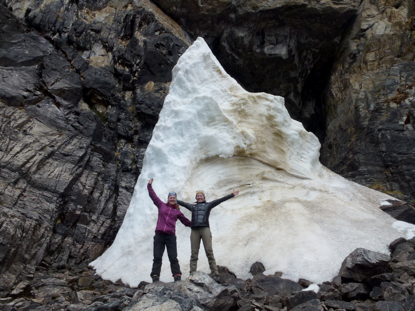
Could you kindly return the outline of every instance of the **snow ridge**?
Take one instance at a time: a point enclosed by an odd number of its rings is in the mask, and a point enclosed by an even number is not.
[[[173,70],[173,80],[144,159],[142,171],[135,187],[134,194],[123,223],[113,244],[105,253],[91,264],[102,277],[114,281],[120,279],[125,283],[133,286],[144,280],[149,281],[152,262],[152,239],[157,220],[157,209],[152,203],[147,193],[146,185],[149,179],[154,177],[153,187],[161,199],[165,201],[168,191],[175,190],[182,201],[193,202],[195,190],[204,189],[209,201],[231,193],[232,189],[240,189],[240,195],[223,203],[212,211],[210,219],[215,256],[218,264],[226,266],[242,278],[250,277],[249,266],[256,261],[262,262],[269,273],[282,270],[284,277],[296,280],[301,277],[316,282],[329,280],[336,275],[344,258],[358,246],[387,254],[387,245],[399,236],[409,234],[415,226],[393,226],[395,220],[379,209],[380,202],[392,198],[386,195],[345,180],[322,166],[319,161],[320,144],[314,135],[306,131],[300,123],[291,119],[285,107],[283,97],[262,93],[249,93],[225,72],[202,38],[198,38],[181,57]],[[178,257],[185,277],[190,257],[190,230],[177,222]],[[164,257],[161,280],[171,281],[167,256]],[[202,249],[199,258],[199,270],[210,272]],[[190,219],[190,212],[181,210]]]

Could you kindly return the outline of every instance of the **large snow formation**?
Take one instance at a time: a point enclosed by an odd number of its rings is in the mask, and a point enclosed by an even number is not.
[[[231,193],[232,189],[240,189],[240,195],[221,204],[212,211],[210,219],[215,257],[218,265],[226,266],[241,278],[248,278],[250,265],[258,260],[263,263],[269,275],[281,270],[283,277],[295,280],[301,277],[316,282],[329,280],[336,275],[344,258],[356,248],[361,247],[388,254],[387,245],[396,238],[413,233],[415,226],[394,225],[395,220],[379,209],[381,202],[392,197],[348,181],[324,167],[319,162],[319,141],[313,134],[306,131],[300,123],[291,119],[285,107],[283,98],[263,93],[249,93],[225,72],[203,39],[199,38],[183,55],[173,70],[173,80],[151,140],[146,152],[142,172],[137,182],[132,200],[123,223],[113,244],[105,253],[91,264],[102,277],[114,281],[120,280],[135,287],[141,280],[149,281],[153,257],[153,237],[157,219],[157,210],[148,196],[146,185],[150,178],[154,178],[154,189],[161,199],[167,200],[167,193],[172,190],[178,192],[179,199],[193,203],[196,190],[204,189],[209,201]],[[178,255],[183,273],[187,276],[190,256],[190,229],[177,222]],[[161,280],[172,281],[169,262],[165,253]],[[202,246],[198,269],[210,273]],[[183,208],[184,214],[190,219],[190,213]]]

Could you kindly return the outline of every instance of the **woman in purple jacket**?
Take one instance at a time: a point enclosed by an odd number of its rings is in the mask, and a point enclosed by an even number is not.
[[[175,231],[175,225],[178,218],[185,226],[190,227],[191,223],[181,212],[176,202],[177,200],[177,196],[175,192],[170,192],[168,195],[168,202],[166,203],[160,200],[152,188],[153,178],[149,180],[147,187],[150,197],[159,210],[158,215],[158,219],[154,239],[154,244],[153,255],[154,253],[153,265],[151,275],[153,282],[159,281],[160,274],[164,250],[166,247],[171,267],[171,271],[175,281],[181,281],[181,273],[179,263],[177,257],[177,247]]]

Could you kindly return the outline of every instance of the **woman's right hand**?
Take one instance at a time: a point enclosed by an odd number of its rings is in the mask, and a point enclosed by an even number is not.
[[[148,183],[149,184],[151,185],[153,182],[153,178],[151,178]]]

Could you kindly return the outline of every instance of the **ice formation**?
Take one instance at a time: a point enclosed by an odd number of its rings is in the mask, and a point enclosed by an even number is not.
[[[413,234],[415,225],[396,225],[395,220],[379,209],[380,204],[391,197],[346,180],[321,165],[318,159],[320,144],[314,135],[306,131],[300,123],[291,119],[285,107],[283,98],[263,93],[249,93],[225,72],[203,39],[199,38],[181,57],[174,69],[171,87],[145,155],[143,169],[135,187],[135,191],[124,221],[112,246],[100,257],[91,264],[102,277],[114,281],[120,280],[134,287],[141,281],[149,281],[153,257],[153,237],[157,219],[157,209],[148,196],[146,185],[150,178],[154,178],[154,189],[160,198],[167,201],[167,193],[174,189],[182,201],[193,202],[196,189],[204,189],[209,201],[231,193],[232,189],[240,189],[240,195],[223,203],[211,211],[210,219],[215,257],[218,265],[226,266],[240,278],[251,277],[249,270],[252,263],[260,260],[266,268],[265,273],[283,272],[283,277],[295,280],[301,277],[318,283],[333,278],[337,273],[345,257],[359,247],[388,254],[387,245],[396,238]],[[190,254],[190,229],[177,222],[178,257],[185,277],[188,273]],[[172,281],[169,262],[165,253],[161,281]],[[198,270],[209,272],[206,256],[201,246]],[[182,208],[184,214],[190,219],[190,212]]]

